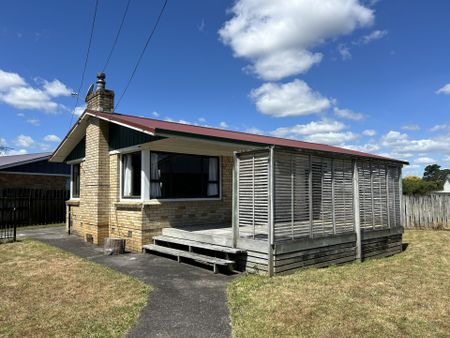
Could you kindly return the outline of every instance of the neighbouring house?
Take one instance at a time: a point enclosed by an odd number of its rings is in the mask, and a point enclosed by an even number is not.
[[[307,266],[323,266],[394,254],[402,251],[401,170],[406,162],[332,146],[157,120],[143,117],[114,113],[114,92],[105,88],[104,74],[99,73],[96,90],[86,97],[87,108],[53,154],[51,161],[68,163],[72,166],[71,197],[67,202],[68,230],[100,246],[107,237],[125,239],[127,250],[138,252],[145,250],[203,262],[215,266],[232,265],[235,269],[275,274]]]
[[[446,194],[444,195],[450,194],[450,176],[449,174],[446,178],[445,182],[443,186],[443,190],[439,191],[434,191],[433,194]]]
[[[45,153],[40,153],[4,156],[0,156],[0,189],[28,189],[63,190],[69,188],[70,176],[70,166],[64,163],[53,163],[49,162],[52,153],[49,152]]]

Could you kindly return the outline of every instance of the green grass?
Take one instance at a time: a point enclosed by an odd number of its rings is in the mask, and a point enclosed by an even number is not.
[[[149,286],[135,279],[102,266],[82,259],[61,250],[33,240],[26,240],[18,242],[0,245],[0,337],[122,337],[133,326],[146,302],[151,289]]]
[[[418,337],[450,337],[450,231],[405,231],[403,242],[409,244],[406,251],[395,256],[322,269],[310,269],[299,271],[291,275],[270,278],[252,275],[244,275],[231,283],[228,289],[228,296],[234,337]]]

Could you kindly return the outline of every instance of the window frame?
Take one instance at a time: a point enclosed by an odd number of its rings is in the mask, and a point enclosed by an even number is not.
[[[143,158],[144,150],[137,148],[131,148],[126,151],[120,153],[119,160],[120,164],[119,165],[119,191],[120,201],[128,202],[139,201],[144,201],[143,178],[144,174],[145,175],[144,171]],[[123,169],[123,161],[124,155],[134,154],[132,153],[139,153],[141,157],[141,162],[140,179],[139,177],[140,183],[140,196],[132,196],[128,197],[124,196],[123,191],[124,184]]]
[[[70,174],[70,200],[80,201],[81,189],[81,163],[85,160],[83,159],[78,159],[80,160],[75,160],[67,162],[71,167]],[[79,180],[78,197],[73,196],[74,188],[74,178],[73,174],[74,168],[75,165],[79,166],[79,171],[78,176],[79,174]]]
[[[197,201],[217,201],[222,200],[222,156],[207,155],[187,153],[174,152],[168,151],[150,150],[148,160],[149,164],[148,183],[148,194],[150,202],[156,202],[160,203],[169,202]],[[164,198],[160,197],[156,198],[152,198],[150,194],[150,189],[151,183],[159,180],[151,180],[151,165],[150,161],[152,152],[153,153],[177,155],[193,156],[211,158],[216,158],[218,162],[218,177],[217,181],[210,181],[208,180],[207,184],[212,183],[218,183],[218,195],[211,197],[187,197],[173,198],[175,197]]]

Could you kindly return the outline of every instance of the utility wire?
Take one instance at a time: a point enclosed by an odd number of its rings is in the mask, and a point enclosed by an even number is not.
[[[157,28],[165,9],[168,2],[168,0],[165,0],[165,1],[161,9],[157,19],[152,30],[149,35],[147,39],[143,49],[137,61],[129,79],[126,85],[124,90],[121,95],[116,105],[115,106],[114,111],[116,110],[127,91],[130,84],[135,74],[147,48]]]
[[[114,41],[111,49],[104,66],[102,72],[105,72],[110,60],[114,50],[118,41],[118,39],[122,29],[131,1],[132,0],[128,0],[122,19],[118,30]]]
[[[73,118],[75,111],[75,110],[78,106],[80,92],[84,82],[85,74],[88,62],[91,46],[93,35],[95,24],[97,13],[98,8],[99,0],[96,0],[95,5],[92,23],[91,28],[89,41],[87,50],[83,69],[79,87],[78,88],[76,102],[72,112],[71,117],[69,128],[72,126]]]

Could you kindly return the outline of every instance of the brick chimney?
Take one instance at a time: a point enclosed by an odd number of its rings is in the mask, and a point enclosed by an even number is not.
[[[87,109],[95,110],[97,111],[108,112],[112,113],[114,110],[114,91],[105,88],[105,77],[106,77],[105,73],[99,72],[101,73],[97,73],[96,90],[91,94],[86,97]]]
[[[95,117],[89,116],[87,120],[85,159],[83,167],[84,182],[80,199],[80,204],[81,218],[83,222],[83,236],[92,238],[94,243],[102,245],[104,240],[109,234],[109,217],[110,201],[109,197],[110,185],[110,162],[108,141],[109,137],[109,126],[107,121]],[[86,98],[87,108],[93,110],[112,113],[114,110],[114,92],[110,90],[105,89],[105,73],[97,73],[97,89]]]

